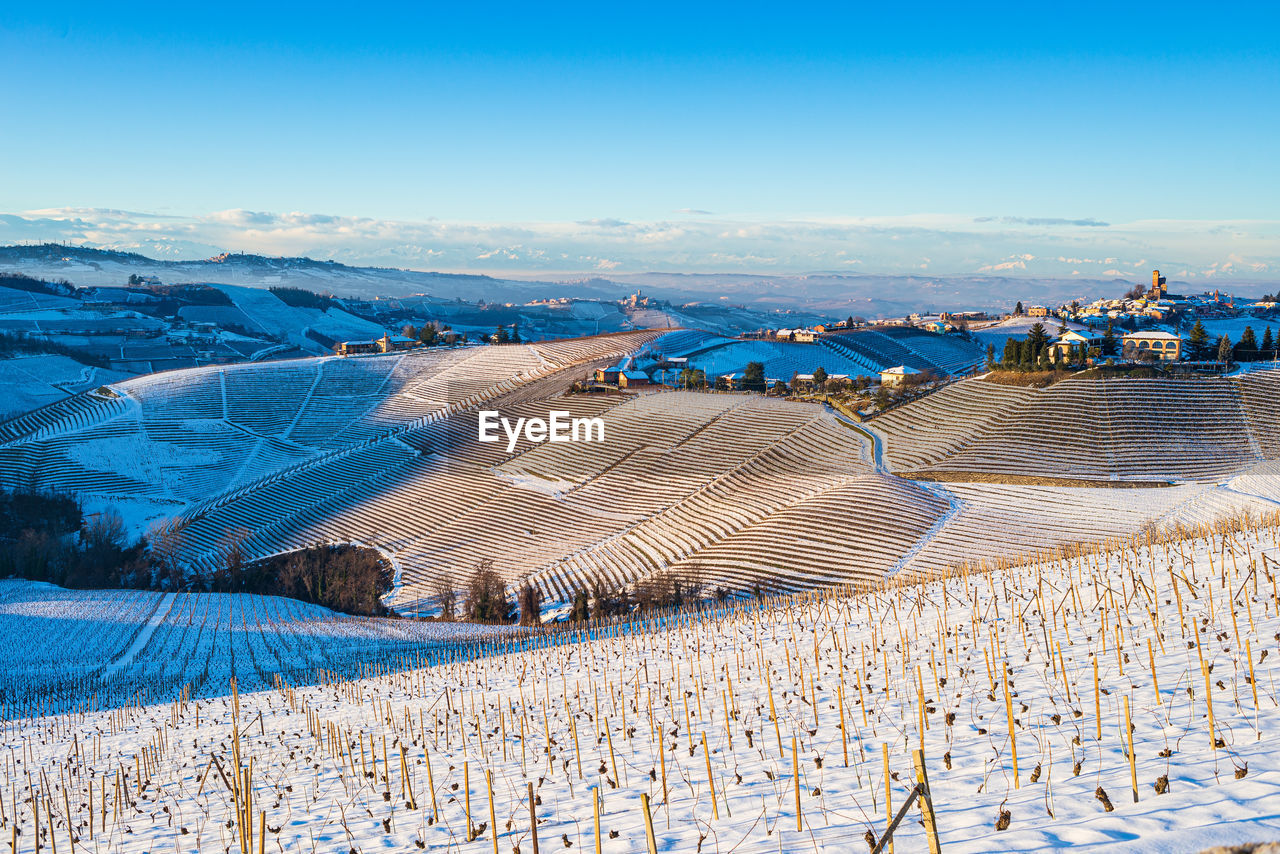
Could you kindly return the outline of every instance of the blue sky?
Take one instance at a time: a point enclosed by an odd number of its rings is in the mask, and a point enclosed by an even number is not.
[[[581,243],[602,223],[890,223],[928,232],[937,221],[1094,220],[1109,226],[1082,229],[1105,255],[1126,240],[1103,233],[1122,223],[1149,235],[1151,222],[1272,223],[1280,220],[1280,16],[1273,7],[1073,4],[1068,10],[1043,4],[825,7],[776,4],[586,6],[485,4],[258,7],[244,5],[54,3],[7,9],[0,20],[0,210],[23,220],[0,235],[27,240],[39,223],[117,210],[203,221],[219,212],[304,213],[386,223],[387,230],[433,222],[462,227],[560,224]],[[193,249],[216,235],[167,232],[161,220],[141,218],[134,226]],[[583,268],[591,247],[565,248],[542,235],[541,249]],[[247,227],[230,249],[287,249]],[[1185,261],[1193,267],[1223,262],[1241,247],[1223,244]],[[929,237],[918,232],[900,257],[901,266],[918,266]],[[1019,249],[1016,234],[977,259],[992,265]],[[627,264],[679,263],[675,255],[635,252]],[[355,258],[338,235],[309,248]],[[1242,259],[1274,270],[1276,251]],[[1265,247],[1270,225],[1249,231]],[[715,254],[715,227],[701,252]],[[477,243],[477,256],[501,247]]]

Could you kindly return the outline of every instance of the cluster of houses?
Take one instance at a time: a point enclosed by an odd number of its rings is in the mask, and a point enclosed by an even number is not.
[[[1031,306],[1026,310],[1029,317],[1056,317],[1088,323],[1109,320],[1119,322],[1130,318],[1136,322],[1166,322],[1176,314],[1186,318],[1212,319],[1238,317],[1254,311],[1276,309],[1276,302],[1250,302],[1216,290],[1193,295],[1169,294],[1166,277],[1161,275],[1159,270],[1153,270],[1151,289],[1116,299],[1100,299],[1083,306],[1076,304],[1051,309],[1044,306]]]
[[[1160,361],[1177,361],[1183,356],[1183,342],[1179,336],[1164,331],[1142,331],[1125,334],[1121,338],[1121,356],[1130,361],[1144,360],[1144,354],[1149,353],[1151,358]],[[1050,352],[1056,352],[1064,360],[1068,359],[1074,350],[1082,349],[1087,353],[1095,349],[1101,351],[1105,335],[1092,329],[1084,330],[1068,330],[1049,344]]]

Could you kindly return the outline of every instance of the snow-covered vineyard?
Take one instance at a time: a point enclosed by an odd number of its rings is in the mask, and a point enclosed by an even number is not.
[[[1214,844],[1280,836],[1272,807],[1280,776],[1270,759],[1280,745],[1276,639],[1280,634],[1280,517],[1235,520],[1191,532],[1045,553],[1032,564],[973,567],[934,579],[737,606],[728,611],[600,630],[591,640],[305,687],[283,680],[271,689],[195,699],[178,687],[172,701],[107,711],[7,721],[0,819],[18,850],[115,851],[583,850],[622,851],[855,851],[880,835],[916,781],[911,752],[922,747],[943,851],[988,851],[1057,848],[1192,851]],[[926,849],[915,808],[895,836],[898,851]]]
[[[1005,386],[978,379],[955,384],[921,401],[884,414],[873,423],[887,437],[889,462],[894,471],[1018,475],[1094,480],[1149,481],[1180,480],[1218,482],[1244,472],[1248,467],[1280,456],[1280,425],[1276,415],[1280,399],[1280,373],[1270,369],[1233,378],[1067,380],[1044,389]]]
[[[724,340],[689,331],[628,333],[583,339],[347,359],[333,358],[174,372],[128,380],[99,395],[83,395],[0,425],[0,485],[74,492],[95,509],[118,507],[139,533],[150,519],[183,518],[182,555],[191,566],[208,572],[231,548],[252,559],[322,542],[359,542],[390,556],[399,572],[393,606],[408,614],[434,609],[438,579],[462,583],[483,560],[515,585],[531,578],[551,601],[565,601],[575,589],[632,584],[662,572],[689,574],[732,591],[800,589],[878,579],[893,571],[929,572],[974,558],[1003,556],[1276,508],[1280,492],[1280,372],[1259,372],[1237,379],[1069,380],[1040,391],[967,379],[858,427],[819,405],[747,395],[669,391],[631,397],[562,394],[591,368],[672,340],[687,349],[728,346]],[[605,443],[478,443],[478,409],[494,409],[513,421],[559,410],[605,423]]]
[[[69,590],[39,582],[0,580],[0,635],[11,640],[0,663],[0,682],[5,686],[0,713],[10,718],[47,712],[116,707],[170,697],[180,689],[197,698],[225,692],[232,675],[246,691],[275,685],[278,678],[300,683],[340,674],[351,679],[374,667],[407,666],[406,662],[427,663],[463,655],[484,654],[519,643],[526,633],[513,627],[486,627],[463,623],[425,623],[391,619],[352,617],[288,598],[248,594],[166,593],[130,590]]]

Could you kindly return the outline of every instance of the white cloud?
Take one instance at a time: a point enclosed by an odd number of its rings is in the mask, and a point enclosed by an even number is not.
[[[1102,226],[1052,218],[1037,218],[1034,228],[1009,218],[922,214],[887,217],[836,217],[780,220],[746,217],[719,217],[693,209],[681,211],[678,220],[590,219],[577,222],[491,223],[426,220],[404,221],[301,212],[276,213],[236,209],[191,216],[158,215],[111,209],[64,208],[0,215],[0,243],[55,241],[136,251],[169,259],[207,257],[225,250],[332,259],[349,263],[450,271],[564,272],[597,270],[638,271],[803,272],[857,267],[859,273],[910,274],[926,268],[936,275],[1070,276],[1091,268],[1106,270],[1083,275],[1145,279],[1144,268],[1199,271],[1222,279],[1280,279],[1280,223],[1267,221],[1146,221]]]

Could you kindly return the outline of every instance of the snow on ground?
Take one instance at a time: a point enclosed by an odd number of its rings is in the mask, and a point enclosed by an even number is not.
[[[1246,316],[1235,318],[1208,318],[1200,321],[1211,338],[1216,338],[1224,334],[1228,335],[1233,343],[1238,343],[1246,327],[1252,328],[1259,343],[1261,342],[1265,331],[1269,326],[1272,330],[1273,338],[1280,332],[1280,320]],[[1188,334],[1190,330],[1189,326],[1183,329],[1183,336]]]
[[[642,795],[649,797],[658,851],[857,851],[886,826],[886,784],[894,807],[903,804],[912,781],[910,751],[923,744],[943,851],[1196,851],[1208,845],[1280,837],[1272,801],[1280,794],[1280,706],[1277,702],[1277,519],[1142,546],[1132,542],[1027,566],[846,595],[784,601],[598,632],[594,639],[413,669],[406,648],[387,651],[370,678],[307,687],[294,672],[277,688],[228,698],[211,678],[196,700],[62,717],[12,720],[3,727],[10,754],[2,798],[17,805],[22,851],[33,843],[32,786],[40,825],[64,843],[69,809],[80,849],[96,851],[236,850],[245,812],[253,819],[245,848],[285,851],[531,850],[529,790],[534,789],[540,850],[594,849],[593,796],[600,795],[600,848],[611,853],[646,849]],[[255,663],[235,658],[241,688],[262,676],[262,662],[286,631],[300,635],[308,615],[254,611],[218,623],[262,636]],[[172,622],[182,638],[201,637],[201,619],[166,618],[136,660],[158,653],[178,661],[187,643],[155,648]],[[897,836],[897,851],[924,850],[923,830],[913,809]],[[322,620],[319,641],[336,653],[343,645]],[[83,597],[33,585],[48,596]]]
[[[234,304],[257,324],[265,333],[317,352],[323,349],[315,342],[305,337],[303,331],[309,327],[336,339],[370,339],[381,336],[385,329],[334,307],[325,312],[318,309],[294,307],[285,303],[267,289],[233,285],[216,285],[231,299]]]
[[[766,377],[790,382],[795,373],[811,373],[820,366],[830,374],[857,374],[866,372],[864,368],[831,349],[817,344],[767,341],[729,341],[724,345],[689,356],[689,364],[704,371],[709,381],[720,375],[743,370],[750,361],[763,362]]]
[[[1051,337],[1055,337],[1064,324],[1068,330],[1080,331],[1090,328],[1084,324],[1063,320],[1057,317],[1036,318],[1025,316],[1017,316],[984,326],[970,325],[970,331],[974,339],[985,348],[989,344],[994,344],[998,357],[1002,351],[1006,341],[1011,338],[1020,339],[1025,338],[1035,324],[1040,323]]]
[[[8,418],[64,399],[76,393],[125,378],[127,374],[88,366],[62,355],[43,354],[0,359],[0,387],[5,393],[0,399],[0,419]]]
[[[0,579],[0,636],[24,640],[8,647],[0,662],[0,682],[9,714],[40,697],[57,706],[91,694],[107,704],[129,698],[139,691],[153,698],[189,684],[198,697],[206,689],[215,695],[224,692],[233,673],[244,691],[270,687],[279,673],[295,681],[313,679],[318,671],[357,674],[367,663],[398,655],[423,655],[449,644],[519,633],[507,628],[353,617],[292,599],[244,594],[171,593],[125,590],[69,590],[38,582]]]

